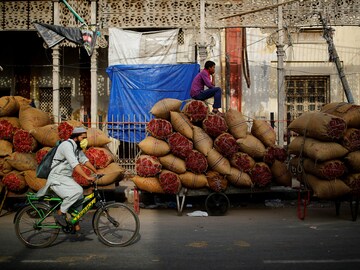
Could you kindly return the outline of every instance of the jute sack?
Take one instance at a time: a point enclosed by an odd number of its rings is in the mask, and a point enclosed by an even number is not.
[[[100,169],[99,169],[96,171],[100,174],[104,174],[104,176],[100,178],[97,182],[98,185],[103,186],[109,185],[111,184],[122,180],[124,176],[126,170],[119,164],[115,162],[111,162],[107,167]]]
[[[146,154],[151,155],[158,157],[164,156],[168,154],[170,152],[170,148],[168,144],[164,141],[160,140],[150,136],[148,136],[138,144],[139,148]]]
[[[18,105],[14,97],[12,96],[2,96],[4,97],[0,97],[0,117],[3,116],[10,116],[15,115],[18,111]]]
[[[354,174],[350,174],[344,179],[344,183],[348,186],[349,186],[353,195],[358,196],[360,195],[360,173],[356,173]]]
[[[207,182],[208,180],[208,185],[211,190],[215,192],[223,192],[227,189],[228,185],[228,181],[223,175],[218,172],[211,170],[210,170],[206,172]]]
[[[249,154],[251,157],[256,158],[263,158],[266,151],[266,149],[263,143],[258,139],[254,136],[250,134],[246,134],[248,135],[244,138],[240,138],[236,140],[239,146],[239,151]]]
[[[311,158],[316,161],[324,161],[341,158],[347,154],[349,152],[346,148],[339,144],[334,142],[323,142],[310,138],[305,139],[304,150],[305,155]]]
[[[340,139],[344,134],[347,127],[346,122],[342,118],[325,113],[321,112],[305,112],[299,117],[295,119],[289,124],[288,129],[297,133],[303,136],[309,137],[324,141],[332,141]]]
[[[37,127],[42,127],[53,123],[48,113],[42,111],[39,109],[24,105],[20,107],[19,114],[19,121],[22,128],[28,131],[29,131]]]
[[[208,182],[206,176],[203,174],[196,174],[188,171],[182,174],[179,174],[179,177],[181,181],[181,183],[184,187],[192,189],[198,189],[203,188],[208,186]]]
[[[186,165],[184,160],[175,156],[176,155],[170,154],[168,154],[166,155],[158,158],[160,162],[164,168],[179,174],[185,173],[186,171]]]
[[[360,172],[360,151],[355,151],[347,154],[344,158],[344,160],[347,166],[350,170],[351,172],[355,172],[356,173]]]
[[[321,179],[325,179],[329,180],[333,179],[337,179],[343,175],[346,171],[347,170],[345,164],[340,160],[330,160],[323,162],[314,162],[312,159],[306,158],[304,159],[303,160],[303,165],[305,172],[309,173]]]
[[[18,109],[22,106],[25,105],[30,105],[31,101],[30,99],[25,98],[21,96],[14,96],[14,100],[15,99],[17,103]]]
[[[360,106],[358,105],[351,104],[344,102],[333,102],[335,103],[330,103],[325,105],[321,108],[321,112],[327,113],[333,115],[340,117],[346,121],[348,127],[360,128]]]
[[[170,113],[171,111],[180,112],[180,108],[182,104],[182,101],[177,99],[167,98],[165,98],[155,103],[151,110],[150,111],[155,117],[162,118],[168,120],[170,119]]]
[[[104,146],[107,144],[111,142],[111,140],[104,132],[97,128],[88,128],[87,131],[88,148],[89,147],[93,146],[100,147]]]
[[[170,114],[171,123],[174,129],[175,130],[180,133],[184,136],[188,138],[188,139],[192,139],[193,137],[193,128],[192,130],[193,125],[192,124],[186,115],[182,113],[171,111]]]
[[[157,177],[141,177],[137,175],[130,179],[133,181],[137,188],[138,188],[141,190],[153,193],[165,193],[161,186],[159,181]]]
[[[55,124],[51,124],[41,127],[37,127],[32,130],[29,131],[32,136],[42,145],[45,146],[54,147],[56,144],[60,139],[58,132],[58,126]]]
[[[348,128],[345,132],[343,137],[341,141],[341,144],[351,152],[354,151],[360,150],[360,129],[352,128]]]
[[[2,157],[10,155],[13,151],[13,146],[11,142],[4,140],[0,140],[0,157]]]
[[[36,175],[36,171],[34,170],[27,170],[22,172],[24,176],[25,180],[27,184],[32,190],[36,192],[45,186],[47,180],[42,178],[37,178]]]
[[[213,139],[201,128],[197,126],[193,126],[193,142],[194,148],[206,156],[207,156],[208,152],[213,148]]]
[[[11,165],[4,159],[6,158],[0,158],[0,176],[3,176],[10,172],[12,169]]]
[[[230,133],[237,139],[246,137],[248,129],[248,125],[246,120],[242,113],[238,111],[233,109],[229,109],[225,114],[225,117],[224,117],[228,127]]]
[[[0,121],[3,120],[7,120],[13,127],[17,128],[21,128],[20,121],[19,123],[19,118],[17,117],[0,117]]]
[[[317,177],[310,174],[307,174],[306,179],[307,182],[310,186],[314,192],[314,196],[319,198],[322,199],[334,199],[345,195],[349,193],[351,190],[344,182],[344,181],[338,179],[334,180],[324,180],[317,178]]]
[[[229,160],[220,154],[216,149],[212,148],[208,153],[207,157],[206,157],[208,162],[209,168],[222,174],[226,175],[230,173],[231,166]]]
[[[231,167],[230,172],[227,176],[226,174],[226,179],[232,184],[237,187],[252,187],[253,185],[253,184],[249,175],[249,174],[246,173],[241,171],[234,167]]]
[[[25,153],[13,152],[13,153],[4,159],[15,169],[19,171],[32,170],[36,170],[37,165],[36,156],[34,153]]]
[[[258,139],[266,146],[274,146],[276,141],[276,135],[275,131],[267,121],[254,119],[253,122],[251,129],[251,134],[255,136]]]
[[[292,175],[288,169],[285,163],[277,160],[275,160],[273,164],[271,166],[271,172],[273,176],[273,179],[275,183],[282,186],[291,187],[292,185]]]
[[[301,153],[305,154],[305,156],[309,157],[316,161],[324,161],[341,158],[345,156],[349,151],[344,147],[338,143],[332,142],[322,142],[312,138],[308,138],[304,139],[305,138],[300,136],[293,139],[290,143],[288,147],[288,153],[298,155]]]

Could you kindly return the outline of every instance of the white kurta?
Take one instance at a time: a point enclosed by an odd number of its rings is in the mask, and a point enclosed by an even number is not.
[[[66,213],[71,206],[77,201],[83,199],[83,188],[72,178],[73,170],[79,163],[84,164],[89,160],[86,156],[82,151],[77,149],[76,141],[70,139],[66,141],[61,143],[58,148],[54,156],[52,164],[53,169],[51,171],[48,177],[46,185],[41,189],[37,192],[36,196],[39,197],[46,195],[49,191],[49,187],[53,191],[60,197],[64,200],[63,201],[60,208],[61,212]],[[56,166],[56,164],[60,164]]]

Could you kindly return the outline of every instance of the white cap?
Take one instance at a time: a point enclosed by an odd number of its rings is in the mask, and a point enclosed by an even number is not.
[[[72,134],[80,134],[85,133],[88,131],[83,127],[75,127],[72,132]]]

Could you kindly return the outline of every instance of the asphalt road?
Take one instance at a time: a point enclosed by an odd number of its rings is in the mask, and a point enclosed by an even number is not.
[[[283,269],[320,270],[343,269],[360,269],[360,220],[352,221],[348,205],[341,205],[340,215],[336,217],[334,207],[318,204],[309,206],[304,220],[298,220],[295,203],[275,208],[267,207],[263,204],[245,205],[230,209],[225,216],[192,217],[186,215],[200,209],[186,208],[180,217],[174,209],[141,209],[139,216],[141,224],[139,239],[130,246],[119,248],[108,247],[99,242],[91,227],[91,214],[85,217],[82,223],[82,229],[87,234],[85,241],[75,241],[68,235],[60,234],[54,246],[43,249],[28,249],[16,237],[12,221],[14,212],[0,217],[0,269],[191,269]]]

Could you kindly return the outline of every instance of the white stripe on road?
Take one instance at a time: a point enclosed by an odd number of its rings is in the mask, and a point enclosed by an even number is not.
[[[360,262],[360,259],[350,259],[338,260],[334,260],[328,259],[330,260],[264,260],[263,262],[266,264],[299,264],[316,263],[349,263]]]

